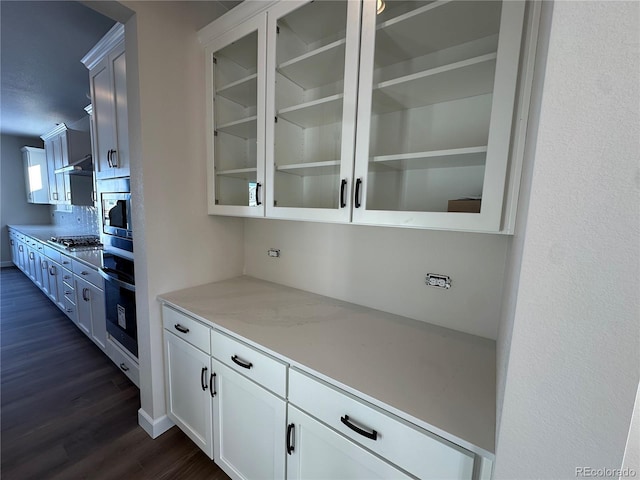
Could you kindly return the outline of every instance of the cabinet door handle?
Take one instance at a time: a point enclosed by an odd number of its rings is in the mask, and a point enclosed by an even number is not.
[[[29,258],[32,260],[34,260],[35,256],[34,258],[34,254],[33,252],[29,252]]]
[[[262,203],[260,199],[260,190],[262,186],[261,183],[257,183],[256,186],[256,205],[261,205]]]
[[[231,358],[232,361],[241,367],[246,369],[250,369],[254,366],[251,362],[245,362],[239,359],[238,355],[233,355]]]
[[[286,446],[287,454],[291,455],[294,451],[295,433],[295,425],[296,424],[292,423],[288,425],[287,430]]]
[[[49,271],[50,275],[54,276],[57,275],[57,271],[56,270],[55,265],[51,265],[53,266],[50,266]]]
[[[124,363],[120,363],[119,368],[120,366],[120,368],[123,372],[127,372],[129,369],[129,367]]]
[[[180,324],[175,324],[174,327],[177,330],[182,333],[187,334],[189,331],[189,329],[185,327]]]
[[[345,208],[346,206],[346,199],[345,195],[346,191],[347,182],[346,178],[341,180],[340,193],[340,208]]]
[[[360,191],[362,183],[362,179],[358,178],[356,181],[354,200],[354,204],[355,208],[360,208],[361,205],[360,200]]]
[[[24,250],[23,245],[19,245],[19,252],[23,252]]]
[[[112,150],[108,150],[107,154],[107,158],[108,164],[110,168],[113,168],[113,166],[111,162],[111,156]]]
[[[54,192],[53,195],[53,199],[57,201],[58,199],[59,201],[59,197],[58,192]]]
[[[373,440],[377,440],[377,431],[373,430],[369,432],[351,423],[348,415],[344,415],[346,416],[340,418],[341,422],[349,428],[359,434]]]
[[[71,200],[71,192],[67,192],[66,194],[66,198],[67,200]]]
[[[43,270],[47,270],[48,268],[47,262],[43,260],[41,265]]]
[[[113,149],[115,150],[111,150],[112,152],[111,161],[113,169],[114,168],[118,168],[119,165],[118,158],[117,150]]]
[[[217,393],[215,387],[215,385],[216,373],[212,373],[210,377],[210,383],[209,387],[212,399]]]
[[[10,245],[13,246],[14,245],[14,241],[12,238],[10,241]]]
[[[85,287],[82,291],[82,297],[84,301],[89,302],[90,300],[89,295],[88,297],[89,289]]]
[[[203,392],[204,390],[205,392],[208,387],[205,382],[206,382],[206,373],[208,369],[207,367],[203,367],[201,371],[201,385]]]

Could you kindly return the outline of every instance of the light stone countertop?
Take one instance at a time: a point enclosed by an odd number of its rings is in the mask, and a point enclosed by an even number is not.
[[[54,225],[8,225],[8,227],[30,237],[40,241],[44,244],[56,249],[68,256],[76,259],[95,269],[99,268],[103,265],[102,260],[102,250],[86,250],[73,252],[47,242],[53,236],[66,236],[89,235],[95,235],[95,233],[89,232],[82,230],[77,230],[67,227],[61,227]]]
[[[249,277],[245,276],[160,295],[160,301],[246,341],[291,364],[315,375],[470,450],[493,459],[495,438],[496,354],[494,341]]]

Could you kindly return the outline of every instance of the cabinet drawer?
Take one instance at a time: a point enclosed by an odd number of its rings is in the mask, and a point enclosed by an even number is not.
[[[88,266],[85,264],[74,259],[72,261],[72,269],[75,274],[102,290],[104,289],[103,284],[103,280],[96,269]]]
[[[323,382],[291,368],[289,382],[289,398],[290,402],[344,435],[369,449],[417,477],[427,479],[458,479],[471,480],[473,472],[474,455],[458,446],[408,423]]]
[[[219,331],[211,330],[211,355],[219,360],[234,370],[244,375],[265,388],[282,397],[286,397],[286,387],[287,365],[274,358]]]
[[[117,345],[115,344],[111,338],[108,338],[106,344],[106,351],[107,355],[120,369],[135,385],[139,387],[139,365]]]
[[[68,281],[65,281],[63,285],[63,292],[65,299],[69,301],[75,305],[76,303],[75,289],[72,280],[70,284],[66,283]]]
[[[64,268],[71,272],[72,270],[72,259],[69,257],[61,253],[60,258],[60,262],[63,267]]]
[[[44,245],[44,252],[46,256],[58,263],[61,264],[61,258],[63,255],[62,253],[54,248]]]
[[[76,305],[72,301],[66,294],[64,297],[64,311],[67,316],[75,323],[77,324],[78,323],[77,316],[77,312]],[[70,297],[73,298],[75,297]]]
[[[163,324],[165,329],[188,342],[207,354],[211,354],[210,341],[210,328],[207,326],[167,306],[163,306]]]

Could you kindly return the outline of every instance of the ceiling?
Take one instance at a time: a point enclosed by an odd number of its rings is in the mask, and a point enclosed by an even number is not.
[[[69,124],[81,119],[85,114],[84,107],[90,103],[88,71],[80,60],[114,24],[113,20],[76,1],[13,1],[1,0],[0,8],[0,134],[38,137],[62,122]],[[241,2],[234,0],[217,1],[226,9],[232,8]]]

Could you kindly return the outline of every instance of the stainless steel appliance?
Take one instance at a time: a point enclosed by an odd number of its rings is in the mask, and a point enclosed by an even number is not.
[[[103,252],[103,267],[99,269],[99,273],[105,280],[105,300],[107,327],[107,331],[111,336],[115,340],[137,358],[138,354],[135,292],[134,261],[110,252]]]
[[[100,237],[96,235],[81,235],[79,236],[52,236],[47,242],[58,248],[62,248],[68,251],[97,250],[103,250],[103,245],[100,241]]]
[[[131,210],[131,194],[128,192],[102,192],[101,197],[102,224],[103,240],[105,245],[124,250],[129,252],[133,252],[133,230]]]

